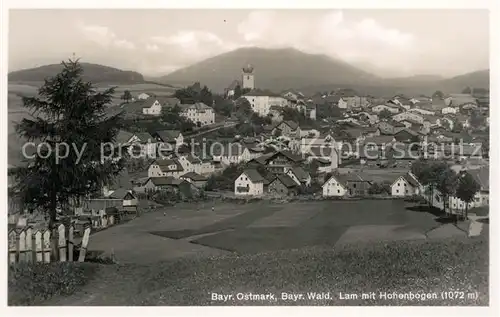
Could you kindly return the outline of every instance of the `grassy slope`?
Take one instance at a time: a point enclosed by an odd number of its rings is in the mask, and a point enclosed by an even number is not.
[[[488,305],[488,244],[485,238],[465,239],[396,242],[388,244],[353,245],[335,249],[311,248],[251,255],[204,259],[183,259],[146,266],[132,265],[122,265],[102,266],[98,277],[84,290],[69,297],[55,299],[45,304],[53,305],[224,305],[224,303],[211,301],[210,294],[216,292],[223,294],[235,294],[239,292],[274,293],[279,297],[281,292],[305,293],[310,292],[331,292],[332,300],[287,302],[281,300],[268,302],[229,301],[226,305],[448,305]],[[344,300],[339,299],[339,292],[359,293],[368,292],[437,292],[450,290],[471,291],[479,292],[478,300],[447,300],[441,299],[426,301]]]

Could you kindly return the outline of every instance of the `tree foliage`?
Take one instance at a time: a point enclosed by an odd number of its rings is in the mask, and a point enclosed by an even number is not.
[[[392,117],[392,113],[388,110],[387,109],[383,109],[378,115],[379,118],[382,119],[390,119]]]
[[[462,94],[472,94],[472,91],[470,87],[467,87],[462,90]]]
[[[125,90],[121,98],[123,100],[127,103],[129,103],[129,102],[132,98],[132,96],[129,90]]]
[[[476,194],[480,189],[480,186],[475,180],[469,173],[465,172],[458,178],[458,185],[456,189],[456,196],[460,199],[466,203],[465,210],[465,217],[467,220],[468,214],[468,205],[473,201]]]
[[[444,98],[444,94],[443,92],[438,90],[439,91],[434,92],[433,96],[432,94],[432,99],[442,99]]]
[[[17,132],[29,141],[44,142],[54,150],[58,144],[67,144],[69,148],[67,157],[58,161],[55,154],[46,148],[36,155],[29,164],[16,170],[16,187],[28,209],[45,211],[49,216],[51,225],[56,221],[57,209],[67,207],[70,203],[100,191],[103,186],[112,183],[114,178],[123,168],[124,158],[101,160],[101,145],[110,142],[114,142],[121,125],[121,114],[111,115],[106,113],[107,106],[112,102],[114,87],[98,93],[91,82],[82,81],[83,70],[78,60],[70,60],[62,63],[63,67],[62,71],[53,77],[46,80],[36,96],[23,98],[23,105],[30,111],[33,118],[26,118],[16,125]],[[105,146],[105,155],[112,154],[116,157],[118,153],[110,153],[112,149]],[[75,149],[80,152],[81,158]]]

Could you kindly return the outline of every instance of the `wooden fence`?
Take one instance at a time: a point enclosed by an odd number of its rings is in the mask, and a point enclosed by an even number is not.
[[[8,232],[9,250],[9,264],[14,264],[22,262],[42,262],[49,263],[54,261],[65,262],[74,262],[72,261],[84,262],[90,235],[90,228],[85,228],[80,248],[78,259],[74,259],[75,244],[74,229],[73,224],[67,227],[62,223],[53,232],[55,237],[50,230],[33,230],[33,228],[28,226],[21,229],[13,229]],[[57,242],[52,244],[51,239]],[[55,250],[51,249],[56,246]]]

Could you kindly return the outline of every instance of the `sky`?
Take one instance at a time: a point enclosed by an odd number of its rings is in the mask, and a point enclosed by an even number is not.
[[[308,53],[327,55],[344,61],[380,76],[387,77],[410,76],[420,74],[433,74],[450,77],[477,70],[489,68],[489,14],[487,10],[473,9],[442,9],[298,10],[210,10],[136,9],[84,10],[27,9],[9,11],[9,71],[56,63],[74,56],[85,62],[97,63],[122,69],[138,71],[147,76],[163,75],[215,55],[243,47],[254,46],[268,48],[292,47]]]

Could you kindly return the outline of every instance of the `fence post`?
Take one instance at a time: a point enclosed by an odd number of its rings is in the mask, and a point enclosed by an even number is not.
[[[25,262],[27,261],[26,246],[26,232],[23,228],[19,235],[19,262]]]
[[[26,259],[29,263],[33,262],[33,229],[30,227],[29,226],[26,230]]]
[[[87,227],[84,232],[83,239],[82,237],[82,242],[78,261],[80,262],[84,262],[88,244],[89,240],[90,232],[91,228]]]
[[[46,229],[43,233],[42,236],[43,244],[42,242],[43,257],[43,261],[47,263],[50,263],[51,261],[51,231],[50,229]]]
[[[34,235],[35,243],[34,250],[35,248],[35,262],[43,262],[43,249],[42,236],[42,232],[39,230],[37,230]]]
[[[66,262],[66,256],[67,252],[66,245],[65,228],[64,224],[60,224],[58,227],[58,241],[59,257],[59,261],[62,262]]]
[[[11,229],[8,235],[9,239],[9,264],[15,264],[17,261],[17,234],[15,230],[16,229]]]
[[[70,224],[69,226],[68,233],[68,261],[71,262],[73,261],[74,254],[74,225]]]

